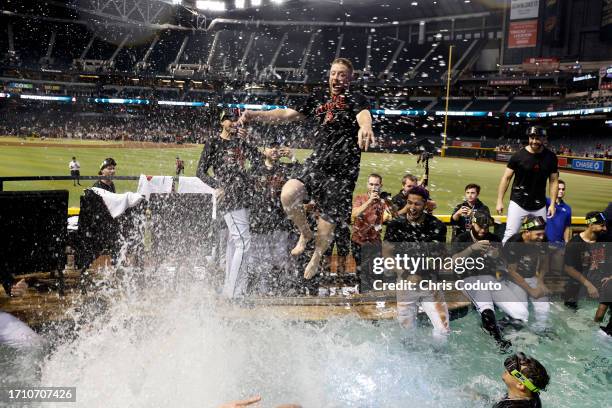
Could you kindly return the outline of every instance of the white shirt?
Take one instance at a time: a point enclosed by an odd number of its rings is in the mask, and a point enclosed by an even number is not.
[[[71,171],[78,170],[80,170],[80,165],[78,161],[77,161],[74,160],[69,163],[69,167]]]

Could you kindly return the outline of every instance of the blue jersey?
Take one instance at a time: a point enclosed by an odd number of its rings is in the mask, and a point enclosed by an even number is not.
[[[546,220],[546,227],[545,232],[548,240],[552,243],[565,243],[564,238],[564,230],[571,225],[571,220],[572,214],[571,207],[562,200],[559,204],[556,204],[556,209],[555,216]],[[550,199],[546,198],[547,208],[550,204]]]

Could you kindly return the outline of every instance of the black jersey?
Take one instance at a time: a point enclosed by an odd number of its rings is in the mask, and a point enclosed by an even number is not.
[[[280,200],[280,197],[283,185],[291,178],[293,173],[298,168],[299,164],[295,163],[285,163],[277,162],[270,169],[264,165],[260,166],[252,172],[254,183],[252,202],[250,216],[250,228],[252,232],[264,234],[277,230],[290,230],[292,226],[285,213]]]
[[[523,148],[510,158],[507,167],[514,171],[514,177],[510,199],[521,207],[526,210],[533,211],[540,209],[546,205],[546,187],[547,181],[551,174],[558,173],[558,164],[557,157],[553,152],[545,147],[541,153],[531,153]]]
[[[542,407],[540,399],[538,395],[531,399],[511,399],[506,395],[503,399],[497,402],[492,408],[540,408]]]
[[[228,139],[215,138],[206,143],[200,158],[196,174],[202,181],[214,188],[222,188],[224,192],[224,197],[221,205],[224,211],[230,211],[242,208],[248,208],[250,204],[252,181],[246,166],[247,159],[253,168],[260,166],[263,161],[263,156],[254,146],[239,138]],[[214,176],[208,176],[208,169],[213,168]]]
[[[388,223],[385,235],[384,240],[390,242],[439,242],[444,243],[446,240],[446,226],[432,214],[425,213],[423,223],[411,223],[405,216],[397,217]]]
[[[444,245],[446,238],[446,226],[432,214],[425,213],[422,223],[411,223],[405,216],[397,217],[388,223],[384,239],[385,242],[393,243],[395,254],[406,254],[412,257],[443,257],[446,251]],[[423,276],[435,277],[438,271],[430,268],[421,268],[416,274]]]
[[[114,183],[111,181],[110,185],[102,182],[102,180],[98,180],[91,186],[93,187],[102,189],[108,191],[112,193],[116,193],[116,191]]]
[[[317,130],[314,136],[314,144],[313,152],[304,165],[315,171],[319,171],[325,174],[338,174],[355,173],[355,177],[358,175],[361,151],[358,145],[358,137],[359,125],[355,116],[362,111],[370,109],[370,105],[366,97],[356,92],[347,91],[339,95],[335,95],[323,102],[318,101],[312,97],[305,105],[296,108],[297,111],[310,118],[315,118],[318,124]]]
[[[517,264],[517,272],[524,278],[530,278],[535,277],[539,266],[542,261],[543,256],[547,256],[545,245],[539,242],[526,242],[523,240],[522,233],[513,234],[506,242],[503,248],[503,254],[505,259],[508,264]],[[546,238],[543,242],[547,242]]]
[[[400,190],[398,194],[397,194],[392,198],[392,202],[396,210],[398,210],[398,211],[402,209],[406,206],[407,200],[407,195],[405,195],[403,190]]]
[[[591,278],[598,278],[596,284],[603,278],[609,276],[610,267],[606,265],[607,255],[607,247],[606,243],[589,243],[583,240],[579,233],[573,237],[566,245],[564,257],[564,264],[575,268],[580,273]]]

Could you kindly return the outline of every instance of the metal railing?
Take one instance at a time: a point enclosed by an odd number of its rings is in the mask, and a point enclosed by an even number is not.
[[[8,177],[0,176],[0,191],[3,191],[3,183],[6,181],[68,181],[76,179],[71,176],[12,176]],[[140,179],[140,176],[115,176],[111,177],[97,176],[80,176],[78,180],[128,180],[135,181]],[[571,224],[573,226],[585,226],[586,222],[584,217],[572,217]],[[450,224],[450,219],[451,215],[433,214],[441,221],[448,225]],[[506,216],[492,215],[496,222],[501,223],[506,223]],[[79,207],[70,207],[68,211],[70,215],[79,215]]]
[[[25,181],[70,181],[78,178],[71,176],[0,176],[0,191],[4,191],[4,182]],[[115,176],[111,177],[97,176],[79,176],[78,180],[139,180],[140,176]]]

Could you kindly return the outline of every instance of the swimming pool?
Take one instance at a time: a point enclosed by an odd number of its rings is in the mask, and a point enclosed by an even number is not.
[[[228,318],[239,306],[225,304],[197,284],[177,295],[161,300],[158,293],[118,298],[105,313],[79,327],[77,338],[67,339],[60,334],[54,340],[53,351],[40,363],[39,374],[26,364],[13,366],[11,375],[4,369],[0,377],[2,385],[23,375],[28,383],[37,375],[44,386],[73,386],[77,388],[77,406],[96,407],[151,407],[155,406],[214,407],[222,402],[259,394],[264,398],[263,408],[282,402],[299,402],[305,407],[490,407],[504,392],[501,376],[504,358],[490,337],[482,332],[476,311],[451,323],[453,331],[446,345],[432,345],[430,324],[424,320],[415,333],[408,335],[393,321],[372,322],[351,318],[333,319],[323,323],[299,322],[268,318],[255,319]],[[551,315],[552,329],[540,336],[529,329],[506,332],[516,349],[532,355],[543,363],[551,376],[551,383],[542,396],[543,405],[550,407],[600,407],[610,404],[609,392],[612,381],[612,340],[597,334],[597,325],[592,322],[594,303],[584,303],[578,312],[567,311],[562,305],[554,304]]]

